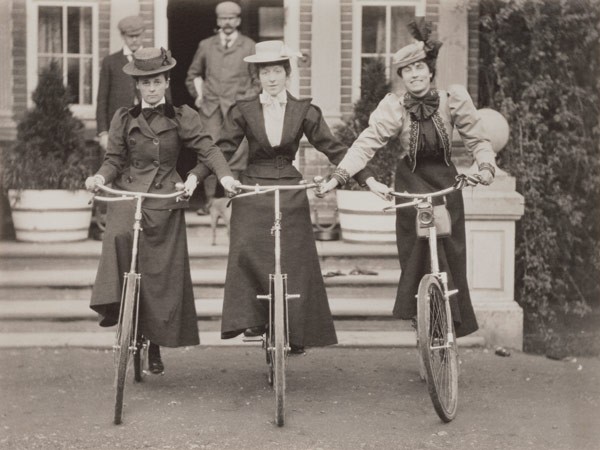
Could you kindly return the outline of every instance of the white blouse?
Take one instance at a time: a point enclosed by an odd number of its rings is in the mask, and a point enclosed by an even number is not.
[[[280,145],[281,141],[285,113],[285,109],[287,102],[287,94],[286,90],[282,90],[278,95],[274,97],[263,91],[259,96],[260,101],[263,107],[263,114],[266,133],[270,144],[274,147]]]

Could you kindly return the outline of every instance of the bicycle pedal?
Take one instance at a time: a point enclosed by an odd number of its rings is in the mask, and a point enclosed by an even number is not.
[[[298,299],[300,298],[300,294],[286,294],[286,299],[289,300],[294,299]]]
[[[447,296],[448,294],[448,298],[449,297],[458,293],[460,291],[457,289],[453,289],[455,290],[448,291]]]
[[[263,341],[263,339],[261,338],[243,338],[243,342],[248,343],[255,342],[262,343]]]

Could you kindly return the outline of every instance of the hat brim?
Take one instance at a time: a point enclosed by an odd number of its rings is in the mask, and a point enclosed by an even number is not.
[[[287,56],[277,56],[257,55],[251,55],[244,58],[244,61],[250,63],[274,63],[288,61],[291,59]]]
[[[408,58],[398,61],[392,61],[392,65],[397,66],[398,69],[405,67],[409,65],[418,61],[425,60],[426,56],[425,52],[422,52],[422,54],[415,55],[414,57]]]
[[[176,64],[176,60],[173,58],[171,58],[172,63],[168,65],[164,66],[160,66],[159,68],[153,70],[147,71],[141,70],[135,67],[134,61],[129,62],[122,68],[123,72],[131,76],[149,76],[158,74],[166,72],[172,69]]]

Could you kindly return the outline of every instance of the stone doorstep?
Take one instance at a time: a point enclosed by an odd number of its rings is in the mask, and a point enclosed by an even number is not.
[[[91,320],[96,318],[96,313],[89,308],[89,299],[83,300],[0,300],[0,320]],[[332,312],[335,317],[389,317],[393,308],[394,298],[384,299],[340,298],[333,298],[328,301]],[[223,299],[213,299],[196,299],[195,304],[198,317],[221,317]]]
[[[5,288],[34,287],[68,287],[79,288],[93,286],[96,274],[96,269],[65,270],[61,269],[49,269],[45,270],[0,270],[0,287]],[[378,275],[347,275],[324,278],[326,286],[339,286],[354,285],[358,286],[379,285],[397,285],[399,278],[400,270],[383,269],[377,271]],[[192,281],[194,285],[223,286],[225,279],[225,271],[221,269],[215,270],[204,269],[192,271]]]
[[[106,349],[111,349],[114,342],[114,332],[13,332],[11,333],[0,333],[0,348],[55,347],[76,347]],[[416,347],[415,333],[410,331],[389,332],[363,331],[341,331],[337,333],[340,348],[341,347]],[[261,347],[261,342],[243,342],[241,335],[233,339],[224,340],[220,339],[220,332],[200,332],[200,340],[203,346],[242,346]],[[477,336],[468,336],[458,339],[458,347],[473,347],[486,345],[484,339]]]

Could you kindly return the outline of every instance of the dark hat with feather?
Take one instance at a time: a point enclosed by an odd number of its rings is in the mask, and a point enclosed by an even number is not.
[[[408,28],[415,41],[397,51],[392,57],[392,62],[399,69],[415,62],[422,60],[427,60],[435,64],[439,50],[442,45],[440,41],[430,39],[431,31],[431,23],[425,21],[423,17],[419,17],[409,23]]]

